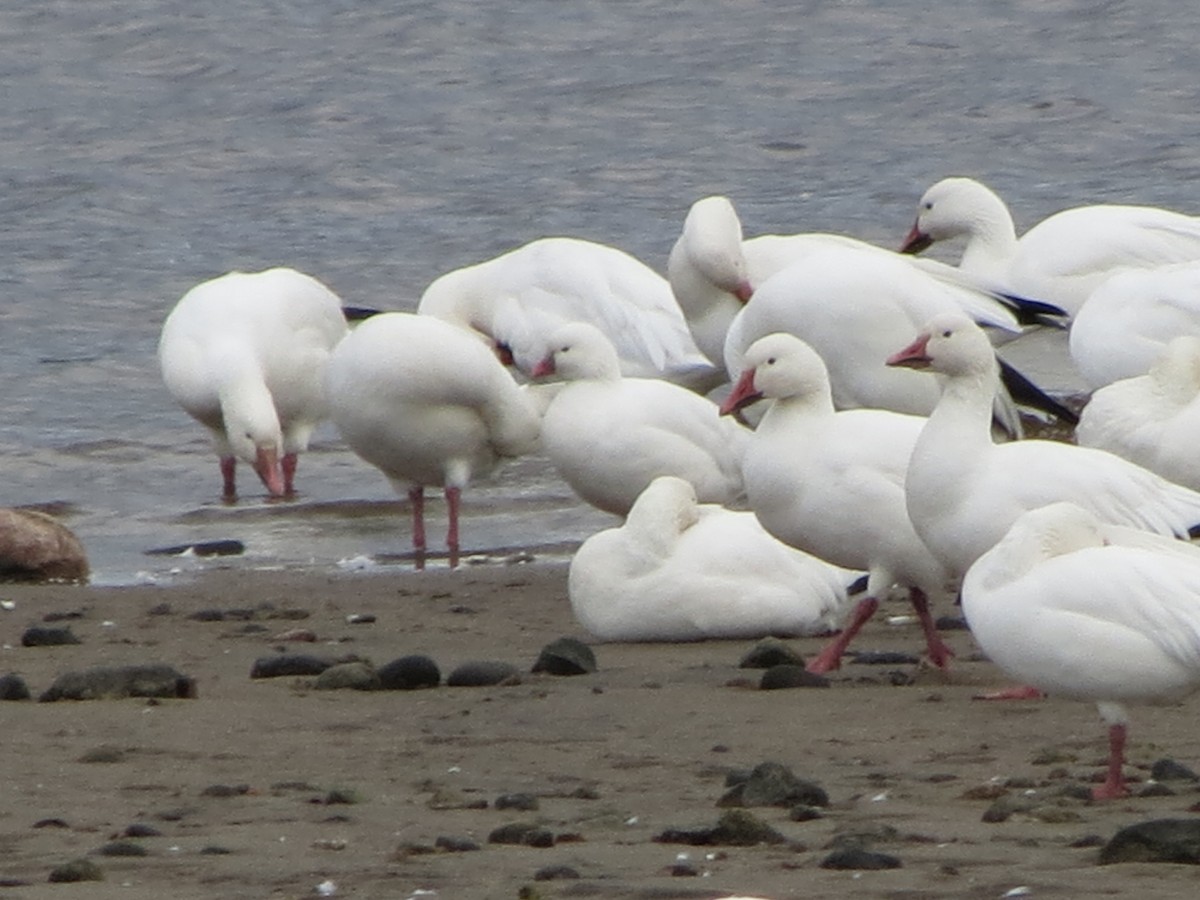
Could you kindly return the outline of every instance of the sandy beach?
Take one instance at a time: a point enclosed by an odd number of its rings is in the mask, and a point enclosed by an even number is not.
[[[918,897],[1193,896],[1196,868],[1169,864],[1098,865],[1098,846],[1126,824],[1187,814],[1200,798],[1193,782],[1169,782],[1171,794],[1095,805],[1075,795],[1099,772],[1107,746],[1093,706],[1067,701],[984,703],[971,696],[1005,682],[962,630],[947,633],[959,656],[949,675],[906,662],[844,665],[827,688],[760,691],[760,671],[737,666],[753,641],[593,646],[598,670],[571,677],[529,672],[543,645],[564,635],[584,638],[567,605],[565,564],[538,563],[414,571],[397,565],[372,574],[221,570],[169,587],[3,586],[1,673],[19,674],[35,701],[3,703],[3,802],[0,806],[0,897],[179,898],[513,898]],[[782,844],[694,846],[660,841],[665,833],[711,829],[729,809],[719,806],[729,774],[773,760],[824,789],[829,801],[816,818],[798,822],[784,806],[743,809],[782,835]],[[255,661],[285,652],[384,662],[424,653],[441,668],[442,686],[412,691],[315,690],[312,677],[250,678]],[[196,698],[35,702],[59,675],[87,667],[166,662],[195,681]],[[1134,711],[1128,771],[1143,779],[1161,757],[1200,765],[1195,703]],[[896,604],[864,630],[858,649],[917,654],[922,645],[919,629]],[[447,687],[445,676],[462,663],[489,660],[515,664],[520,678],[493,687]],[[848,841],[901,861],[898,868],[862,871],[821,868],[822,861]],[[48,882],[53,868],[83,856],[98,864],[104,880],[71,885]],[[69,627],[80,644],[22,647],[24,630],[48,619],[56,627]],[[547,846],[495,843],[494,830],[513,824],[537,825]],[[100,849],[121,839],[146,855],[101,855]],[[822,643],[813,638],[786,642],[807,657]],[[300,629],[310,630],[316,642],[283,640]]]

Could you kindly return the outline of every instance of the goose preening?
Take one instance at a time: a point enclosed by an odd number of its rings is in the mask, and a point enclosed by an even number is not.
[[[963,314],[951,313],[934,317],[921,331],[914,342],[888,359],[890,365],[911,367],[941,376],[942,396],[923,429],[915,446],[906,479],[907,507],[913,525],[929,547],[957,577],[962,575],[978,557],[996,544],[1022,512],[1058,501],[1074,501],[1107,522],[1183,537],[1200,519],[1200,493],[1173,483],[1133,463],[1105,451],[1048,440],[1023,440],[995,444],[990,431],[992,401],[999,376],[994,352],[983,331]]]
[[[894,586],[906,589],[923,627],[931,661],[944,669],[953,653],[937,634],[929,609],[929,600],[952,599],[945,570],[914,530],[905,507],[905,477],[911,452],[926,421],[922,418],[877,409],[834,410],[825,364],[819,355],[793,334],[779,333],[759,339],[746,351],[744,372],[721,409],[726,414],[762,398],[772,401],[749,442],[742,468],[748,503],[766,530],[780,540],[838,566],[868,572],[866,595],[857,605],[841,635],[807,666],[811,671],[822,672],[837,668],[844,649]]]
[[[413,544],[420,567],[426,548],[424,520],[424,487],[442,486],[448,509],[447,546],[452,567],[459,561],[459,497],[473,476],[487,474],[501,459],[527,453],[537,442],[539,424],[536,409],[489,347],[458,327],[431,317],[400,313],[380,313],[359,324],[335,350],[328,364],[328,383],[332,417],[347,444],[359,456],[382,471],[396,490],[412,501]]]
[[[601,510],[624,516],[648,484],[660,475],[677,475],[692,484],[701,502],[726,504],[741,496],[741,454],[750,432],[732,420],[721,418],[716,403],[679,385],[657,379],[623,377],[613,344],[596,327],[583,322],[564,325],[550,335],[550,352],[533,370],[537,379],[555,375],[566,381],[545,406],[542,423],[541,448],[563,478],[582,499]]]
[[[614,247],[575,238],[555,237],[536,240],[492,259],[446,273],[431,283],[422,295],[417,312],[443,319],[477,332],[527,375],[549,350],[548,337],[558,326],[580,320],[595,325],[615,344],[623,375],[657,377],[705,389],[719,382],[715,367],[698,349],[666,279],[636,258]]]
[[[974,637],[991,660],[1013,677],[1053,695],[1093,701],[1108,724],[1110,751],[1106,781],[1092,791],[1097,800],[1127,795],[1122,769],[1128,720],[1123,703],[1176,699],[1200,686],[1200,551],[1187,543],[1136,530],[1109,525],[1074,503],[1058,502],[1020,514],[1002,538],[972,565],[962,584],[962,608]]]
[[[687,641],[703,639],[809,635],[831,631],[839,626],[847,607],[847,587],[858,573],[850,573],[783,544],[767,533],[751,512],[729,510],[714,504],[698,504],[692,484],[674,476],[659,476],[638,496],[623,525],[596,533],[584,541],[570,562],[568,592],[576,620],[596,638],[611,641]]]
[[[1075,435],[1078,444],[1106,450],[1140,465],[1178,484],[1200,491],[1200,377],[1200,336],[1184,334],[1169,341],[1147,374],[1115,381],[1095,391],[1082,411]]]
[[[915,222],[900,250],[917,254],[934,242],[963,236],[966,240],[959,266],[1018,294],[1052,303],[1074,315],[1098,286],[1116,272],[1129,268],[1150,268],[1183,261],[1200,260],[1200,218],[1156,207],[1102,204],[1077,207],[1054,213],[1031,228],[1018,239],[1013,219],[1003,200],[986,186],[971,178],[953,177],[938,181],[922,195]]]
[[[1089,387],[1095,390],[1120,379],[1144,375],[1161,353],[1167,342],[1180,335],[1200,335],[1200,262],[1128,271],[1112,276],[1093,291],[1075,317],[1069,335],[1069,351],[1076,368]]]
[[[220,464],[225,502],[232,502],[237,496],[235,472],[238,458],[251,465],[273,497],[293,495],[298,453],[306,450],[313,430],[327,415],[324,373],[329,354],[348,330],[339,298],[317,279],[292,269],[280,267],[254,273],[232,272],[194,286],[178,302],[163,324],[158,351],[163,379],[173,398],[211,433]]]

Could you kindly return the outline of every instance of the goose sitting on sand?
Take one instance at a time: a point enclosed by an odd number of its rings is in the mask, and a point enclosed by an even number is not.
[[[655,478],[636,500],[623,525],[596,533],[583,542],[570,563],[568,592],[576,620],[594,636],[606,641],[685,641],[707,639],[805,635],[829,632],[839,626],[847,606],[847,587],[858,573],[847,572],[781,543],[766,532],[752,513],[697,502],[693,485],[672,475]]]
[[[235,472],[238,458],[251,465],[273,497],[292,496],[298,454],[307,449],[312,432],[327,415],[324,372],[331,351],[348,331],[340,299],[318,280],[293,269],[275,268],[255,273],[231,272],[193,287],[179,301],[163,324],[158,352],[163,379],[173,398],[211,433],[223,480],[223,498],[227,503],[237,499]]]

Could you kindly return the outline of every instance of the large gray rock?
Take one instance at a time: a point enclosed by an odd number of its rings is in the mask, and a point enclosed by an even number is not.
[[[0,581],[44,582],[48,581],[71,582],[87,581],[89,566],[83,545],[71,531],[51,516],[31,509],[0,508]]]
[[[75,672],[63,673],[40,697],[41,701],[112,699],[131,697],[162,698],[193,698],[197,696],[195,680],[165,664],[124,665],[123,666],[97,667]]]
[[[1200,818],[1186,819],[1166,819],[1152,820],[1131,825],[1119,830],[1101,851],[1099,860],[1102,865],[1125,862],[1164,862],[1169,863],[1200,864]]]

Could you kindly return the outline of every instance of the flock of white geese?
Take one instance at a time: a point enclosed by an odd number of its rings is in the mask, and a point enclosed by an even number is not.
[[[236,461],[248,462],[273,497],[294,494],[297,459],[320,421],[331,419],[352,451],[379,470],[412,505],[414,549],[425,553],[424,490],[440,486],[447,502],[449,561],[458,562],[460,494],[504,458],[535,452],[547,458],[581,499],[624,520],[584,541],[571,562],[568,593],[579,624],[603,640],[669,640],[839,632],[808,667],[818,673],[836,668],[848,643],[888,594],[906,594],[924,628],[930,660],[945,668],[954,654],[938,635],[929,607],[959,599],[972,633],[987,655],[1019,682],[1050,693],[1096,701],[1109,727],[1111,766],[1097,797],[1123,796],[1124,702],[1177,697],[1200,684],[1200,552],[1187,539],[1200,511],[1200,219],[1158,208],[1093,204],[1057,212],[1019,237],[1004,201],[976,180],[950,177],[928,188],[900,253],[832,233],[745,237],[734,205],[725,197],[704,197],[689,209],[663,275],[619,249],[574,238],[549,237],[435,279],[413,313],[377,312],[349,325],[341,299],[313,277],[287,268],[224,275],[190,289],[163,323],[159,359],[169,392],[212,433],[227,502],[237,498]],[[1031,328],[1069,328],[1070,357],[1092,392],[1071,443],[1022,438],[1018,403],[1073,421],[1072,414],[999,359],[996,349]],[[966,243],[957,267],[916,256],[929,243],[952,238]]]

